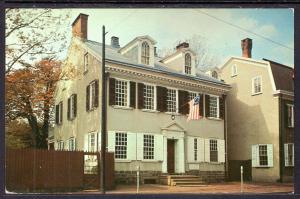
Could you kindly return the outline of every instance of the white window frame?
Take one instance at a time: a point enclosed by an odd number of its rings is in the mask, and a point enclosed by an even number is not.
[[[258,144],[258,166],[261,167],[269,167],[268,164],[269,166],[269,162],[268,157],[269,159],[268,154],[268,145],[266,144]],[[260,146],[265,146],[266,148],[266,152],[267,156],[266,154],[267,161],[267,165],[261,165],[260,162],[261,157],[260,154]]]
[[[192,57],[190,53],[186,53],[184,56],[184,73],[190,75],[191,75],[192,71]],[[187,63],[187,58],[186,60],[187,56],[189,56],[190,60],[189,65]]]
[[[58,150],[64,150],[64,141],[63,140],[59,140],[58,143]]]
[[[91,110],[95,107],[96,91],[96,80],[92,81],[89,85],[89,96],[90,94],[89,99],[89,110]],[[94,95],[93,97],[93,93],[94,91]]]
[[[128,136],[127,132],[117,132],[119,131],[115,132],[115,159],[120,160],[124,160],[128,159]],[[125,135],[124,138],[124,140],[118,140],[118,141],[117,143],[117,138],[119,134],[121,134]],[[125,149],[126,150],[121,150],[119,151],[118,152],[117,147],[124,147]],[[119,154],[119,152],[123,152],[123,154]],[[126,136],[126,141],[125,139]]]
[[[148,42],[147,41],[143,41],[141,45],[141,63],[147,65],[149,65],[150,61],[150,46]],[[144,44],[145,44],[147,45],[144,46]],[[145,52],[143,55],[144,50]],[[144,49],[145,46],[145,50]]]
[[[294,143],[286,143],[283,145],[285,145],[284,149],[285,151],[284,150],[285,158],[285,167],[293,167],[294,165]],[[289,153],[290,151],[288,149],[289,145],[293,146],[292,147],[291,156],[292,154],[292,162],[289,162],[289,155],[290,155]],[[286,151],[287,149],[288,151]],[[288,157],[286,157],[287,155]]]
[[[237,65],[235,64],[234,63],[231,67],[231,77],[233,77],[237,76]]]
[[[88,71],[88,67],[89,63],[88,65],[89,61],[89,55],[90,54],[86,53],[84,55],[84,72],[87,72]]]
[[[97,151],[97,136],[96,132],[92,132],[88,133],[88,150],[89,152],[93,152]],[[94,143],[92,143],[92,139],[92,135],[94,140],[93,141]],[[91,145],[93,144],[93,146]]]
[[[288,127],[293,128],[294,126],[294,105],[292,104],[287,104],[288,113],[287,118],[288,116],[287,121],[288,119],[288,125],[287,123]],[[291,120],[289,120],[289,113],[291,116]]]
[[[115,103],[116,105],[114,106],[119,107],[124,107],[129,108],[130,106],[130,81],[128,80],[118,78],[116,79],[115,80]],[[117,99],[117,85],[118,81],[122,82],[126,82],[126,88],[127,86],[126,90],[127,88],[126,95],[127,95],[126,104],[124,106],[122,105],[117,104],[118,100]]]
[[[211,102],[211,97],[213,97],[217,99],[217,116],[216,117],[212,116],[211,115],[211,107],[209,103],[209,111],[210,115],[209,113],[209,118],[218,118],[216,119],[220,118],[220,116],[219,111],[220,113],[219,106],[219,96],[213,95],[209,95],[210,99],[209,102]]]
[[[215,163],[219,162],[219,157],[217,156],[219,156],[218,152],[219,154],[218,147],[218,140],[216,139],[209,139],[209,148],[210,162],[217,162]],[[216,161],[212,161],[211,158],[211,153],[212,151],[216,151],[217,159]],[[212,150],[212,148],[211,143],[212,145],[211,141],[217,142],[215,144],[215,146],[216,150]]]
[[[252,90],[252,95],[257,95],[262,93],[263,92],[262,89],[262,76],[255,76],[257,77],[253,77],[252,80],[251,86]],[[260,91],[256,92],[255,91],[256,86],[255,82],[256,84],[256,79],[258,79],[258,77],[260,81],[257,82],[260,83]]]
[[[178,113],[178,107],[179,105],[178,102],[179,104],[178,99],[178,89],[167,87],[167,112],[165,113]],[[175,112],[169,111],[168,108],[168,90],[175,90],[176,101],[175,110],[176,108]]]
[[[68,143],[68,147],[69,151],[75,151],[76,149],[75,139],[76,138],[72,137],[70,139],[69,137]],[[72,142],[72,146],[71,144]]]
[[[152,134],[143,134],[143,160],[154,160],[155,156],[155,136]],[[145,144],[145,142],[148,138],[148,145]],[[152,142],[152,146],[149,146],[149,144],[151,144]],[[148,152],[148,154],[144,154],[147,152]]]
[[[144,85],[143,95],[144,101],[143,99],[144,103],[144,108],[145,106],[144,110],[157,110],[157,89],[156,85],[153,84],[143,83]],[[153,103],[153,109],[147,109],[145,105],[145,87],[147,86],[153,86],[154,92],[153,101],[154,105]]]
[[[75,100],[74,102],[75,94],[72,94],[70,97],[70,119],[74,119],[75,117],[75,111],[74,106]]]

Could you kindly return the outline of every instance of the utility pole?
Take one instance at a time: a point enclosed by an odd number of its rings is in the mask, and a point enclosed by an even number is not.
[[[102,29],[102,77],[102,96],[101,100],[102,104],[101,118],[101,152],[100,161],[101,159],[100,166],[100,190],[102,194],[105,194],[105,184],[106,186],[105,179],[105,159],[106,147],[106,143],[107,125],[106,127],[107,119],[107,107],[106,98],[107,100],[106,83],[105,64],[105,34],[106,34],[105,30],[105,26],[103,26]]]

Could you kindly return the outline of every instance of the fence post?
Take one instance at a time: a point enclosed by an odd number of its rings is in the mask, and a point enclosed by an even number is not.
[[[241,193],[243,193],[243,166],[240,167],[241,179]]]
[[[139,180],[140,172],[139,174],[140,167],[138,164],[137,169],[137,190],[136,190],[138,194],[139,192]]]

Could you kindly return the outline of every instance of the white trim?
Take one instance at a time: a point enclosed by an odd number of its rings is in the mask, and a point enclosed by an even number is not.
[[[269,62],[262,60],[257,60],[250,58],[240,57],[234,56],[230,56],[232,57],[228,57],[223,64],[222,64],[218,67],[221,71],[225,66],[227,66],[228,63],[233,60],[237,61],[241,63],[249,63],[249,62],[253,64],[251,65],[262,67],[268,67],[266,66],[270,63]]]
[[[231,77],[233,77],[237,76],[237,66],[238,65],[234,64],[232,65],[231,66]]]
[[[270,62],[268,62],[267,69],[268,73],[271,83],[273,91],[274,93],[276,91],[276,87],[273,74],[272,73]]]
[[[181,52],[177,52],[172,55],[169,55],[171,56],[165,59],[166,60],[162,59],[161,61],[166,64],[178,58],[179,58],[183,57],[183,53]]]
[[[260,94],[264,93],[263,92],[263,88],[262,84],[263,85],[262,77],[263,76],[260,75],[256,76],[252,78],[251,79],[251,87],[252,91],[251,92],[252,96]],[[259,83],[260,81],[260,90],[259,92],[255,92],[255,87],[254,82],[255,84],[255,79],[256,79],[258,78],[260,79]]]
[[[126,106],[114,105],[112,106],[115,108],[123,108],[128,109],[132,109],[134,108],[130,107],[130,80],[119,78],[115,78],[116,81],[121,81],[126,82],[127,86],[127,100],[126,104],[127,102]],[[116,83],[115,86],[116,88]]]
[[[142,111],[155,112],[160,112],[158,111],[157,110],[157,85],[149,83],[144,83],[143,81],[144,86],[153,86],[154,88],[154,97],[153,95],[154,99],[154,109],[142,109]],[[144,89],[143,91],[143,98],[144,96]]]
[[[288,109],[287,111],[289,112],[290,109],[289,109],[291,106],[292,110],[290,114],[291,114],[291,125],[288,124],[290,123],[287,124],[289,128],[294,128],[294,105],[292,104],[286,104]]]
[[[293,96],[294,98],[294,92],[287,91],[283,90],[277,90],[273,92],[273,95],[281,94],[286,95]]]

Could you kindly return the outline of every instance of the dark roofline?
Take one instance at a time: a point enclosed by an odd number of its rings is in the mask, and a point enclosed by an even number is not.
[[[265,58],[262,59],[265,61],[266,61],[279,65],[279,66],[284,67],[291,70],[294,70],[292,67],[285,65],[282,64],[271,60],[269,60]]]
[[[89,15],[81,13],[76,17],[76,18],[71,25],[72,27],[76,21],[77,21],[79,17],[83,15],[84,16],[88,17]]]

